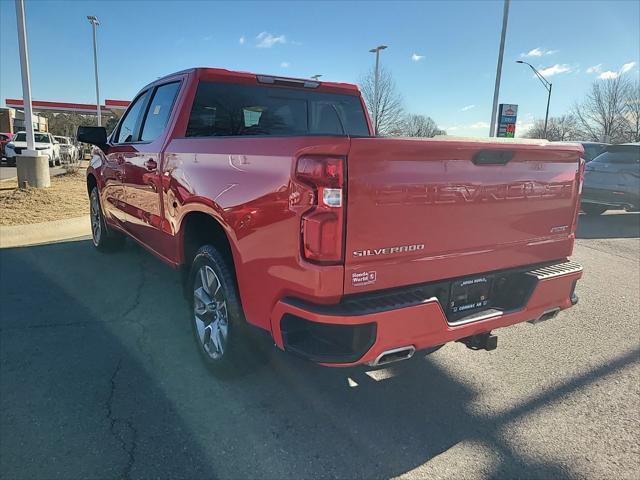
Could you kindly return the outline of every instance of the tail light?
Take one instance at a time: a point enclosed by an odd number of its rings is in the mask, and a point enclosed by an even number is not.
[[[296,178],[313,189],[313,200],[311,209],[303,214],[301,223],[302,253],[304,258],[312,262],[324,264],[337,264],[343,261],[344,203],[344,159],[340,157],[308,156],[303,156],[298,159],[296,174]]]

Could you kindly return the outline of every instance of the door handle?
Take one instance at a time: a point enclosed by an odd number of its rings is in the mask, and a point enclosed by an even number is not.
[[[152,159],[148,159],[148,160],[144,162],[144,164],[145,168],[149,171],[155,171],[157,168],[157,163],[156,161]]]

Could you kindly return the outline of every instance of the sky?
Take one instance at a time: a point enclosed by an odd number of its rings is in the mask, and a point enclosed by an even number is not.
[[[451,135],[487,137],[495,78],[503,5],[503,1],[339,2],[228,2],[114,1],[109,2],[25,0],[33,100],[95,103],[91,26],[85,16],[92,15],[99,17],[98,39],[101,98],[131,100],[142,86],[158,77],[190,67],[205,66],[305,78],[321,73],[323,80],[357,83],[373,64],[375,56],[367,51],[381,43],[389,46],[381,54],[381,63],[392,72],[408,112],[429,115]],[[516,64],[516,60],[529,61],[553,83],[550,116],[563,114],[585,95],[594,80],[624,74],[635,80],[639,78],[640,50],[640,0],[621,1],[511,1],[499,102],[519,104],[517,134],[522,134],[535,119],[544,118],[547,93],[526,65]],[[22,96],[14,1],[0,0],[0,102]]]

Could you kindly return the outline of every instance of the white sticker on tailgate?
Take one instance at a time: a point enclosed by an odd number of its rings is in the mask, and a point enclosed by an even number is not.
[[[370,271],[366,272],[352,272],[352,286],[362,286],[374,284],[376,282],[377,276],[376,271]]]

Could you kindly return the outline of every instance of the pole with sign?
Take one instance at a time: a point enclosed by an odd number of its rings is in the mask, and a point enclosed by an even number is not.
[[[514,104],[499,104],[499,113],[497,137],[514,138],[515,134],[517,115],[518,105]]]

